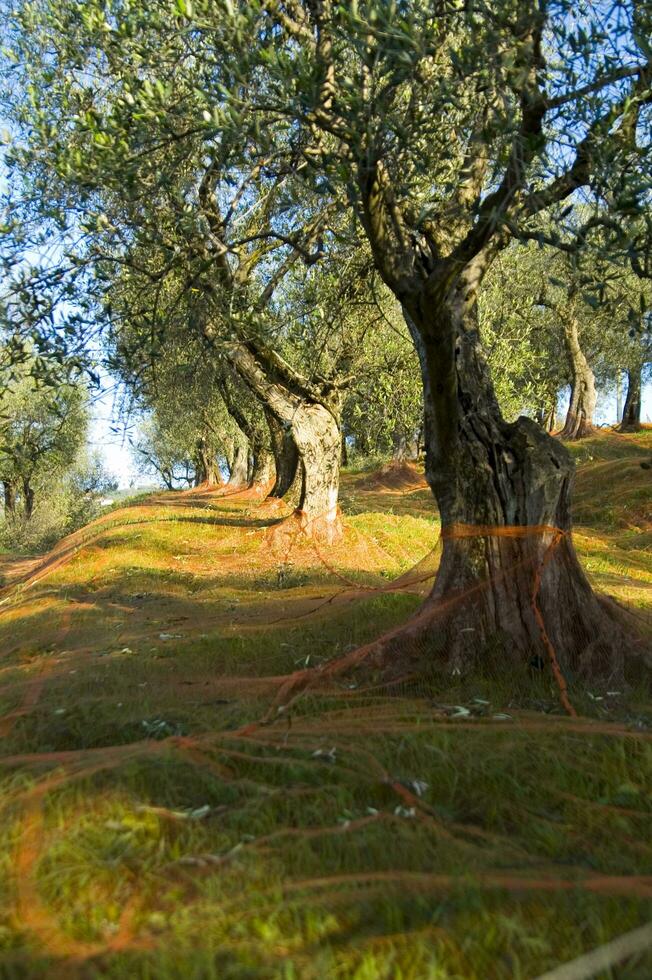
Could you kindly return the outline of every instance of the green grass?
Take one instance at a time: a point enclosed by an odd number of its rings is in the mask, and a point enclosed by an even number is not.
[[[279,678],[347,653],[408,618],[421,602],[419,590],[385,591],[387,583],[427,556],[437,537],[437,516],[427,490],[395,491],[367,485],[367,472],[344,477],[345,542],[327,555],[274,538],[274,522],[248,500],[159,495],[111,513],[54,553],[64,559],[5,591],[0,609],[3,827],[0,849],[0,978],[66,977],[165,980],[332,978],[423,980],[526,980],[650,919],[652,911],[652,707],[645,687],[616,694],[572,690],[580,721],[566,719],[546,675],[407,678],[392,691],[374,685],[374,675],[343,675],[330,689],[283,693]],[[652,452],[650,433],[613,447],[614,435],[598,436],[577,477],[579,555],[597,585],[648,612],[652,609],[651,502],[649,474],[639,462]],[[623,963],[611,977],[645,980],[652,974],[652,954]]]

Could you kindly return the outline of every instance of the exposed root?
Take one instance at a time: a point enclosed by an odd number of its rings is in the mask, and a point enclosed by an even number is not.
[[[344,533],[344,529],[339,508],[334,517],[328,515],[315,517],[311,517],[303,511],[298,509],[271,529],[269,533],[271,547],[278,553],[286,557],[302,542],[313,542],[330,546],[341,540]]]

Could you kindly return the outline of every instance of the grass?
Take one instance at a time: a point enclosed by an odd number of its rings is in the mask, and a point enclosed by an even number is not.
[[[290,538],[253,499],[189,493],[139,498],[78,533],[40,562],[4,569],[7,581],[0,608],[3,838],[0,842],[0,978],[64,977],[169,980],[330,978],[432,980],[529,979],[650,919],[652,910],[652,716],[647,690],[613,694],[572,691],[581,718],[565,718],[548,678],[485,677],[422,680],[391,692],[345,677],[329,689],[307,691],[290,705],[279,678],[346,653],[405,620],[421,601],[424,584],[392,592],[387,584],[426,557],[437,538],[437,517],[428,491],[373,483],[366,472],[344,476],[345,540],[326,555]],[[596,585],[643,610],[652,610],[652,472],[639,465],[652,455],[652,433],[631,439],[605,433],[581,447],[576,510],[580,556]],[[621,964],[613,978],[643,980],[652,974],[652,954]]]

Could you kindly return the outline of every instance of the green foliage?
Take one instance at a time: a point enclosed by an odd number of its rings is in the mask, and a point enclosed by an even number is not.
[[[49,476],[66,469],[74,460],[84,439],[88,416],[86,391],[79,383],[63,381],[58,383],[45,384],[33,378],[28,363],[3,372],[0,400],[0,478],[4,482],[44,482]]]
[[[79,381],[71,380],[54,372],[48,380],[33,376],[34,358],[30,357],[17,365],[10,363],[2,369],[2,384],[0,396],[0,479],[4,487],[6,534],[14,543],[48,539],[45,526],[55,527],[61,525],[61,513],[55,518],[56,505],[50,508],[42,498],[49,497],[54,505],[55,491],[75,464],[85,441],[88,422],[87,393]],[[44,515],[37,523],[41,531],[35,532],[36,524],[27,530],[35,515],[35,503]]]
[[[0,479],[4,492],[4,520],[0,529],[2,544],[12,550],[32,552],[47,548],[63,535],[87,522],[98,514],[100,498],[117,487],[97,455],[89,455],[86,445],[89,419],[88,391],[76,373],[27,350],[17,363],[10,350],[4,347],[0,379]]]
[[[343,417],[343,429],[347,436],[353,436],[355,450],[358,455],[385,458],[393,453],[413,452],[423,428],[422,386],[418,362],[404,321],[393,303],[385,302],[382,319],[367,336],[358,354],[356,375],[344,404]]]
[[[8,109],[15,131],[8,159],[25,212],[37,209],[42,225],[65,240],[65,274],[83,308],[124,311],[114,285],[125,275],[130,312],[149,327],[138,334],[141,345],[156,347],[162,320],[171,318],[217,345],[235,338],[268,344],[294,367],[309,365],[311,382],[344,366],[357,342],[350,295],[337,281],[364,233],[381,274],[402,301],[407,281],[438,276],[448,261],[458,270],[481,253],[487,266],[506,237],[544,241],[603,257],[615,253],[639,270],[645,253],[649,142],[644,136],[650,96],[645,73],[647,15],[625,0],[614,5],[606,34],[595,11],[561,0],[551,4],[449,5],[437,13],[426,4],[380,2],[303,4],[215,2],[135,4],[38,0],[12,8],[8,42]],[[547,329],[518,325],[511,309],[496,333],[486,332],[499,370],[512,367],[513,378],[500,391],[509,415],[550,398],[563,375],[557,349]],[[345,297],[349,310],[336,328],[332,312]],[[584,302],[604,307],[604,296],[583,290]],[[583,201],[575,191],[590,184]]]
[[[556,408],[559,392],[572,381],[572,367],[564,340],[564,332],[572,322],[577,327],[580,346],[600,386],[609,387],[617,373],[630,364],[648,360],[649,332],[641,327],[640,299],[649,293],[649,289],[624,264],[600,260],[595,253],[576,255],[531,242],[528,246],[515,244],[499,255],[488,274],[481,292],[479,306],[481,333],[501,407],[507,418],[513,419],[522,414],[544,417]],[[639,329],[631,329],[633,318]]]

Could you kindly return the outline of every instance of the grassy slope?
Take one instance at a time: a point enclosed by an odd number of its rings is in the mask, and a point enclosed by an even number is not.
[[[305,666],[316,666],[400,623],[419,604],[422,586],[387,592],[386,585],[427,555],[437,537],[436,518],[428,492],[408,485],[389,489],[363,475],[345,478],[346,540],[326,557],[274,528],[275,516],[246,497],[163,495],[117,510],[62,544],[46,561],[9,568],[0,608],[3,838],[0,844],[0,977],[227,978],[529,978],[652,917],[652,727],[645,695],[574,697],[584,717],[577,723],[563,717],[549,682],[490,678],[387,692],[341,686],[305,695],[284,711],[277,678]],[[582,459],[577,488],[578,547],[596,584],[643,610],[652,611],[652,472],[639,465],[652,457],[652,432],[628,439],[605,434],[574,449]],[[619,967],[619,979],[652,976],[652,956]]]

